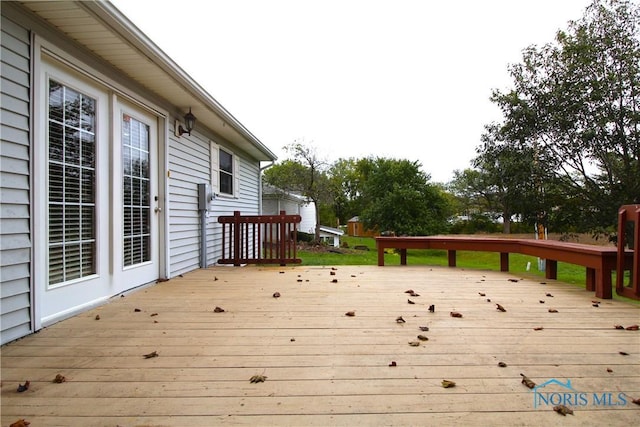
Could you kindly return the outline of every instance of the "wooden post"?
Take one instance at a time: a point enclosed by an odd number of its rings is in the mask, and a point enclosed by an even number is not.
[[[448,250],[448,266],[451,267],[456,267],[456,262],[457,264],[456,257],[456,250]]]
[[[234,266],[241,266],[240,259],[240,238],[241,228],[240,215],[240,211],[234,211],[233,234],[234,247],[233,252]]]
[[[509,271],[509,254],[508,252],[506,253],[500,253],[500,271],[505,272]]]

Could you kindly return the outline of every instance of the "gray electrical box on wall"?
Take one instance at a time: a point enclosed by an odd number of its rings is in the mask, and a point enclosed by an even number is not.
[[[210,185],[205,183],[198,183],[198,210],[207,210],[211,192],[210,189]]]

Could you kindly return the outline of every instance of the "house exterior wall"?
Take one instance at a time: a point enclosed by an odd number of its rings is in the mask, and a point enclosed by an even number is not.
[[[1,87],[0,194],[2,198],[0,213],[0,345],[19,338],[43,327],[39,306],[43,298],[35,297],[47,276],[46,210],[39,208],[46,204],[46,189],[41,191],[43,168],[35,166],[43,155],[33,155],[47,143],[41,140],[45,132],[38,126],[37,111],[45,109],[31,82],[40,81],[43,73],[37,64],[41,55],[37,47],[42,40],[62,54],[67,61],[80,68],[87,80],[94,80],[116,105],[124,99],[149,107],[157,117],[159,189],[158,194],[162,209],[158,214],[161,232],[153,238],[160,242],[160,260],[156,277],[172,277],[199,268],[200,230],[197,190],[197,183],[209,183],[215,188],[217,184],[215,157],[217,146],[234,154],[234,194],[230,196],[219,195],[211,202],[206,225],[208,264],[213,265],[221,256],[221,225],[216,222],[219,215],[231,215],[236,209],[247,215],[259,214],[259,205],[260,162],[207,129],[204,122],[189,136],[174,137],[174,121],[180,118],[171,113],[182,109],[164,101],[86,52],[75,49],[73,42],[54,29],[33,18],[14,3],[2,4],[1,39]],[[120,293],[122,289],[114,287],[113,294],[103,294],[99,301]],[[102,239],[116,241],[120,238],[117,231],[111,236],[103,235]],[[34,250],[34,241],[44,245]],[[56,321],[62,318],[54,314],[51,318]],[[79,310],[90,308],[88,304]]]
[[[29,113],[31,106],[29,95],[31,91],[30,60],[30,35],[28,30],[3,14],[1,22],[1,81],[0,85],[1,101],[0,123],[1,127],[0,154],[0,197],[1,201],[0,216],[0,296],[1,311],[0,326],[1,343],[7,342],[32,332],[31,319],[30,280],[31,272],[31,242],[30,180],[29,176],[30,168],[30,118]]]

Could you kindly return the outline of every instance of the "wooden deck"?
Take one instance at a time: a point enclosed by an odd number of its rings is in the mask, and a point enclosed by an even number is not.
[[[35,426],[80,426],[345,425],[439,425],[636,425],[640,419],[640,407],[630,400],[640,398],[640,331],[616,330],[614,324],[626,326],[640,323],[640,305],[608,299],[593,307],[593,294],[577,287],[553,281],[546,284],[506,273],[423,266],[309,267],[248,267],[218,267],[198,271],[114,299],[111,303],[69,319],[1,348],[1,424],[5,427],[22,417]],[[573,391],[551,384],[539,391],[548,398],[575,397],[574,415],[561,416],[541,400],[535,408],[535,393],[521,383],[521,372],[539,385],[553,379],[563,383],[570,379]],[[423,333],[429,340],[416,347],[407,344]],[[20,394],[15,389],[29,379],[31,388]],[[264,383],[249,383],[253,375],[266,375]],[[456,388],[442,388],[442,379],[456,381]],[[58,373],[67,378],[61,385],[51,382]],[[159,357],[145,359],[143,355],[156,351]],[[412,297],[404,292],[410,288],[421,296]],[[463,314],[462,318],[450,317],[451,310]],[[421,332],[418,326],[429,326],[429,332]],[[214,313],[216,305],[226,312]],[[496,310],[498,302],[507,312]],[[355,317],[344,316],[353,309]],[[396,322],[399,315],[407,322]]]

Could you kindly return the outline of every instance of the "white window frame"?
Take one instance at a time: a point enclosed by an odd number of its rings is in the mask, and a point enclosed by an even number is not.
[[[220,197],[235,198],[239,198],[239,163],[237,155],[233,151],[219,145],[213,141],[210,141],[210,152],[211,174],[210,178],[212,191],[215,195]],[[232,160],[232,169],[231,173],[232,185],[232,193],[222,193],[220,189],[220,174],[225,173],[220,168],[220,150],[222,150],[231,156]]]

